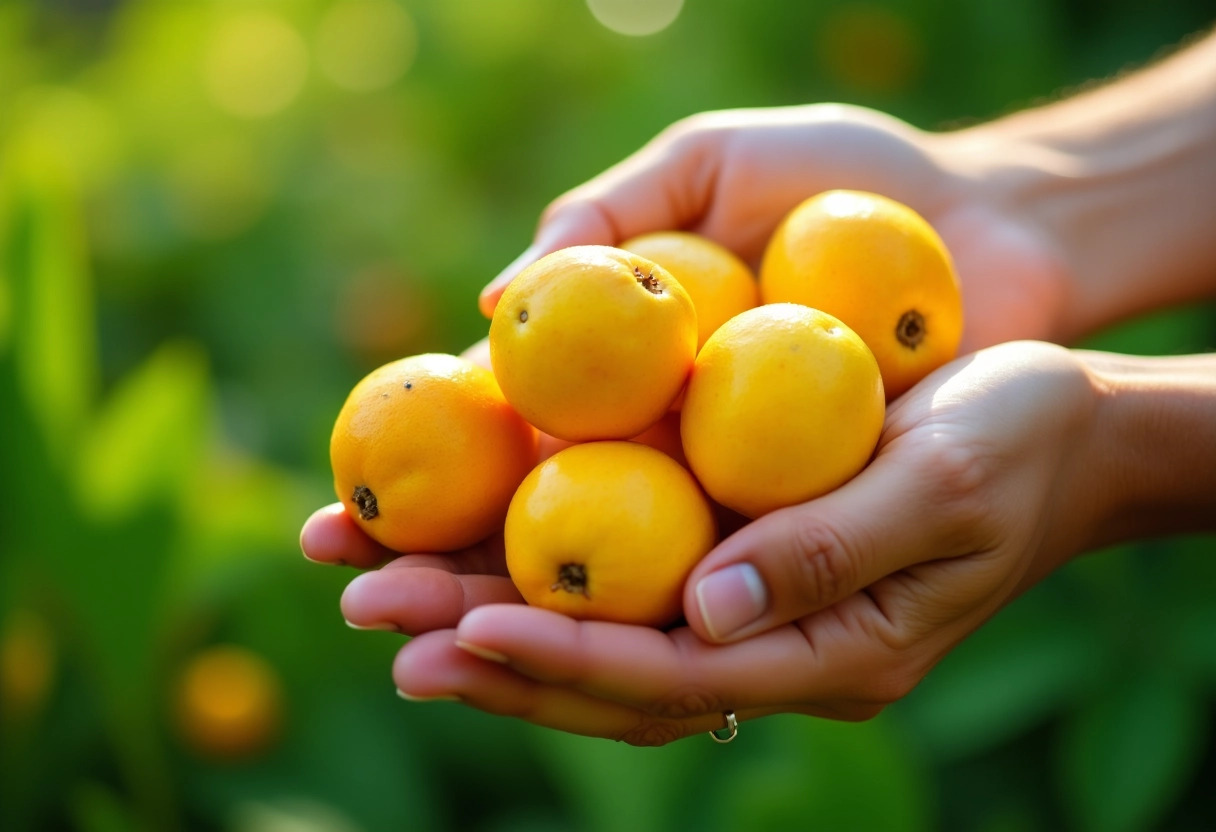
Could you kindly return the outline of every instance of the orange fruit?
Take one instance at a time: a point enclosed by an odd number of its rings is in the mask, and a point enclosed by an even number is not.
[[[764,303],[794,302],[822,310],[842,320],[868,344],[880,366],[888,400],[896,398],[933,370],[955,357],[964,326],[960,289],[949,252],[932,226],[908,206],[875,193],[836,190],[819,193],[794,208],[782,221],[766,247],[759,274],[761,295]]]
[[[278,674],[268,662],[255,652],[237,645],[218,645],[203,650],[189,660],[179,678],[175,700],[175,717],[178,730],[189,747],[207,756],[231,758],[246,757],[263,750],[275,740],[281,727],[283,712],[283,693]]]
[[[571,441],[629,438],[645,430],[661,417],[680,393],[696,354],[696,313],[690,296],[666,270],[645,258],[608,246],[575,246],[544,256],[515,277],[503,294],[490,321],[489,342],[493,371],[508,401],[532,424],[548,435]]]
[[[336,493],[356,522],[369,536],[393,550],[404,552],[454,551],[482,540],[501,527],[513,492],[537,460],[537,433],[505,400],[491,372],[465,359],[443,354],[423,354],[400,359],[374,370],[353,387],[336,420],[331,437],[330,452]]]
[[[649,428],[628,440],[654,448],[664,453],[683,466],[687,468],[687,462],[683,450],[680,432],[680,413],[672,409]]]
[[[755,277],[748,265],[727,248],[701,235],[683,231],[659,231],[640,235],[621,243],[620,248],[650,259],[667,269],[690,295],[697,313],[698,331],[698,350],[719,326],[737,314],[759,304],[759,292]]]
[[[709,502],[691,474],[662,452],[632,441],[604,441],[573,445],[542,462],[527,476],[512,501],[505,525],[506,562],[511,578],[527,603],[581,619],[595,619],[659,627],[672,623],[681,616],[683,585],[692,568],[716,543],[716,526]]]
[[[876,359],[861,338],[839,320],[819,310],[795,304],[767,304],[742,313],[723,325],[702,348],[687,386],[681,420],[683,445],[690,468],[712,499],[750,518],[822,495],[843,484],[866,466],[878,441],[886,411],[882,381]]]

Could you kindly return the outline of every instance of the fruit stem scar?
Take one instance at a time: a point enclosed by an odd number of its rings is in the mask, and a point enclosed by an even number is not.
[[[653,270],[647,274],[644,274],[639,267],[635,266],[634,271],[638,283],[653,294],[662,294],[662,288],[659,282],[654,276]]]
[[[360,485],[355,487],[352,498],[359,510],[360,517],[366,521],[370,521],[378,516],[378,508],[377,499],[371,490],[365,486]]]
[[[915,308],[904,312],[896,326],[896,338],[903,345],[914,350],[923,342],[926,334],[925,318]]]
[[[520,322],[523,323],[527,322],[528,318],[528,314],[527,310],[521,310],[518,317]]]
[[[586,598],[590,598],[587,588],[587,578],[585,565],[577,563],[565,563],[560,566],[558,573],[558,580],[549,587],[552,592],[560,589],[572,594],[581,594]]]

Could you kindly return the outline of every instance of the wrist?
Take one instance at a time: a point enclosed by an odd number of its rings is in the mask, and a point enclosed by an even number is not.
[[[1216,246],[1212,246],[1211,231],[1216,221],[1216,42],[1213,36],[1197,46],[1144,71],[1079,96],[941,136],[939,157],[947,169],[957,173],[959,199],[982,199],[1004,220],[1031,227],[1058,250],[1070,283],[1070,310],[1060,325],[1060,340],[1070,341],[1134,314],[1203,297],[1216,289]]]
[[[1107,495],[1093,545],[1100,546],[1140,538],[1171,534],[1216,530],[1216,355],[1146,358],[1085,351],[1076,352],[1091,373],[1097,398],[1092,445],[1096,453],[1094,463]]]

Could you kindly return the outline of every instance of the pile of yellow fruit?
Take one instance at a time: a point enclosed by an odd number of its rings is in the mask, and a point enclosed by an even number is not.
[[[684,579],[718,540],[719,507],[751,519],[818,497],[846,483],[868,464],[880,439],[886,404],[956,354],[962,328],[961,298],[950,256],[933,228],[911,208],[875,193],[835,190],[815,195],[794,208],[772,234],[756,277],[733,253],[694,233],[671,231],[645,235],[614,246],[574,246],[545,256],[517,275],[501,297],[489,328],[489,369],[467,358],[436,354],[412,356],[380,367],[356,385],[339,413],[330,444],[337,496],[368,535],[395,551],[457,551],[503,530],[508,573],[526,602],[579,617],[664,627],[680,617]],[[567,445],[539,462],[540,434]]]

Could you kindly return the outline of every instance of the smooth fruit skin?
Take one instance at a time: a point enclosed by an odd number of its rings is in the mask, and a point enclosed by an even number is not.
[[[512,501],[505,526],[506,562],[510,576],[526,602],[580,619],[593,619],[657,627],[673,623],[681,614],[684,583],[692,568],[716,543],[716,525],[709,502],[691,474],[665,454],[650,447],[629,441],[602,441],[569,446],[543,462],[527,476]]]
[[[818,310],[795,304],[767,304],[745,312],[720,327],[700,351],[686,390],[681,419],[683,447],[691,469],[712,499],[752,519],[779,508],[804,502],[839,487],[865,467],[875,449],[885,418],[884,391],[877,363],[865,343],[839,320]]]
[[[761,296],[764,303],[793,302],[820,309],[840,319],[861,336],[873,352],[881,368],[888,401],[900,395],[933,370],[955,358],[964,327],[960,289],[949,252],[932,226],[907,205],[874,193],[834,189],[815,195],[794,208],[777,228],[766,249],[759,272]]]
[[[545,256],[516,276],[501,297],[491,321],[489,339],[492,368],[508,401],[535,427],[556,438],[574,441],[629,438],[656,423],[680,393],[696,353],[696,313],[689,295],[666,270],[645,258],[608,246],[575,246]]]
[[[513,492],[537,460],[537,432],[507,403],[490,371],[451,354],[424,354],[401,359],[374,370],[353,388],[335,422],[330,446],[336,493],[354,520],[369,536],[391,549],[401,552],[440,552],[460,549],[482,540],[501,527]]]
[[[690,295],[697,313],[698,327],[698,350],[718,327],[734,316],[759,304],[759,290],[756,278],[746,263],[728,249],[712,240],[692,232],[682,231],[657,231],[634,237],[620,244],[620,248],[654,261],[668,270]]]

